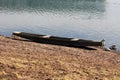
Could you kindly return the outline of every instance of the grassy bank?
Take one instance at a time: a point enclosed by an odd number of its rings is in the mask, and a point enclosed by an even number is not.
[[[1,36],[0,37],[0,80],[120,80],[120,55],[112,52],[107,52],[97,48],[97,50],[84,50],[84,49],[68,47],[51,45],[46,44],[42,44],[31,42],[29,42],[14,40]]]

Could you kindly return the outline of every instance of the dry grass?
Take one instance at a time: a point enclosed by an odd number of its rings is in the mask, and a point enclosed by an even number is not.
[[[0,36],[0,80],[120,80],[120,55],[115,53],[102,51],[101,49],[93,50],[85,50],[77,48],[74,48],[59,46],[44,44],[40,44],[32,42],[29,42],[14,40]]]

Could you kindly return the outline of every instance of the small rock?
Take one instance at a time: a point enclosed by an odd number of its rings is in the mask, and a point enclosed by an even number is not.
[[[108,48],[104,48],[105,51],[110,51],[112,49]]]
[[[111,50],[117,50],[117,49],[116,45],[113,45],[109,47]]]

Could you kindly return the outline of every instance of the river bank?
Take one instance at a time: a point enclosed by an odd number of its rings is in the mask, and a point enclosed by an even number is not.
[[[112,53],[114,52],[103,51],[102,49],[96,48],[98,50],[87,50],[78,48],[59,46],[46,44],[42,44],[31,42],[22,41],[10,39],[3,36],[0,36],[0,80],[119,80],[120,78],[120,54]]]

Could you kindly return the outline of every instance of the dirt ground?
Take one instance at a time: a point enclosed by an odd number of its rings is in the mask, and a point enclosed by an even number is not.
[[[42,44],[33,42],[28,42],[24,41],[14,40],[1,36],[0,37],[0,80],[120,80],[120,54],[106,51],[104,51],[101,49],[97,48],[97,50],[87,50],[78,48],[59,46],[46,44]]]

